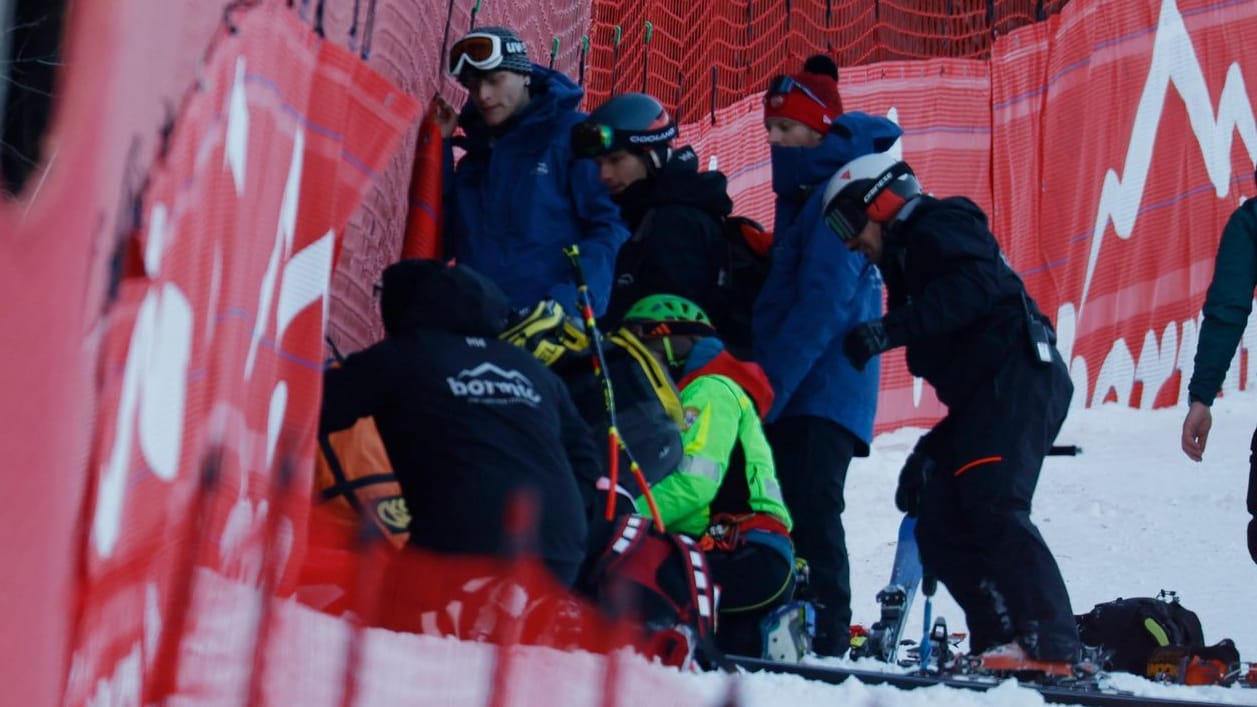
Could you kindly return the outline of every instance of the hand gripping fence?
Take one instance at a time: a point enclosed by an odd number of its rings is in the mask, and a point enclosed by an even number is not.
[[[584,323],[593,344],[593,369],[603,388],[605,405],[609,423],[608,433],[610,454],[608,476],[610,481],[605,516],[608,521],[613,519],[619,467],[619,451],[623,451],[630,463],[630,470],[646,498],[656,529],[665,532],[655,500],[639,464],[618,431],[613,388],[607,372],[601,336],[593,313],[591,296],[580,259],[579,247],[576,243],[564,248],[574,271]]]

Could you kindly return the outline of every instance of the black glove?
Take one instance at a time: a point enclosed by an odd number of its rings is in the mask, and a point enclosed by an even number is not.
[[[895,504],[898,509],[911,517],[917,517],[920,504],[921,492],[925,485],[929,471],[933,464],[929,457],[920,452],[915,451],[910,454],[901,470],[895,494]]]
[[[859,324],[852,328],[845,337],[843,343],[843,353],[858,371],[862,371],[867,363],[872,357],[893,347],[882,320],[878,319]]]
[[[580,321],[565,315],[563,306],[552,299],[544,299],[534,306],[516,312],[507,328],[499,337],[528,351],[548,366],[553,366],[568,353],[581,352],[588,347],[589,340]]]

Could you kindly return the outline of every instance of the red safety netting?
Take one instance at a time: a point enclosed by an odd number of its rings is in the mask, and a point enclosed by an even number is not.
[[[101,342],[96,377],[96,415],[88,473],[92,490],[85,508],[78,624],[66,704],[85,704],[103,679],[138,685],[145,702],[157,702],[178,689],[186,666],[179,653],[184,632],[199,619],[189,612],[198,590],[193,575],[208,571],[270,594],[290,591],[302,560],[321,379],[326,300],[339,235],[375,174],[417,116],[417,103],[336,44],[321,42],[285,8],[270,5],[244,12],[235,31],[217,42],[199,88],[186,99],[162,162],[152,171],[143,204],[144,226],[123,251],[116,299],[94,327]],[[239,626],[259,655],[265,650],[267,619],[258,615]],[[242,687],[242,696],[258,688],[259,667]]]
[[[785,3],[750,0],[737,2],[699,3],[676,0],[601,0],[594,2],[590,27],[590,67],[586,75],[587,105],[596,105],[612,94],[642,90],[658,97],[685,122],[711,114],[762,88],[773,75],[797,71],[804,57],[818,53],[831,54],[842,68],[889,60],[944,58],[988,58],[995,38],[1055,14],[1065,4],[1064,0],[812,0]]]

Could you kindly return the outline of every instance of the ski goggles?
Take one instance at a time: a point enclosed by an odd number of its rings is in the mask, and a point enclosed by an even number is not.
[[[793,91],[798,91],[823,107],[827,107],[826,103],[805,85],[797,81],[788,75],[780,75],[771,80],[762,102],[767,106],[774,98],[786,95]]]
[[[863,205],[853,199],[840,196],[836,198],[826,207],[825,220],[826,225],[838,236],[841,242],[847,243],[855,239],[864,228],[869,219]]]
[[[574,154],[580,157],[592,157],[612,152],[616,139],[615,130],[609,126],[591,121],[586,121],[573,126],[571,133],[571,143]]]
[[[571,142],[573,153],[579,157],[591,158],[620,150],[634,149],[645,150],[660,144],[666,144],[677,136],[676,124],[668,123],[665,129],[640,131],[616,130],[610,126],[588,120],[574,126],[571,130]]]
[[[506,55],[527,55],[526,47],[522,41],[510,40],[504,41],[496,35],[485,33],[470,33],[454,44],[449,53],[449,72],[456,78],[468,66],[481,71],[489,71],[499,67]]]

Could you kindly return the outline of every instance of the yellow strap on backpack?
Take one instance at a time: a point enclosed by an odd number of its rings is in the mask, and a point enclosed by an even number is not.
[[[636,336],[626,329],[621,328],[610,335],[609,340],[629,353],[646,373],[649,381],[657,396],[672,420],[679,426],[684,425],[684,412],[675,385],[666,371]]]

